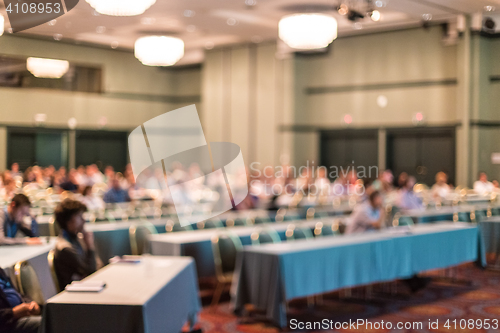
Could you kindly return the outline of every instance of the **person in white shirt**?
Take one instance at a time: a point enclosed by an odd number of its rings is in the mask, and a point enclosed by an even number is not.
[[[444,199],[450,194],[452,190],[451,186],[447,184],[448,178],[447,174],[444,172],[438,172],[435,177],[436,183],[431,187],[431,191],[432,195],[435,199]]]
[[[479,180],[475,181],[473,187],[473,188],[475,192],[481,195],[484,195],[490,193],[494,191],[494,185],[490,182],[488,181],[488,177],[486,173],[482,171],[479,175]]]

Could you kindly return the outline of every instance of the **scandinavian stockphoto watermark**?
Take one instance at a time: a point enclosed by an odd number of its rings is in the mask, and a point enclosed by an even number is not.
[[[321,195],[334,196],[340,196],[363,195],[365,192],[364,182],[360,179],[376,179],[379,175],[379,171],[378,166],[366,166],[360,165],[356,166],[353,160],[352,165],[342,166],[318,166],[312,161],[307,160],[304,165],[299,167],[291,166],[264,166],[259,162],[254,162],[250,164],[250,183],[251,193],[258,196],[263,195],[271,196],[290,195],[298,193],[315,196]],[[316,181],[311,183],[306,181],[309,178],[313,179],[316,178]],[[336,180],[332,185],[327,179],[332,179]]]
[[[146,188],[153,188],[168,189],[176,210],[181,226],[203,221],[221,214],[231,209],[244,200],[248,193],[248,187],[246,183],[246,170],[242,154],[238,145],[227,142],[211,142],[207,144],[195,105],[191,105],[162,114],[147,121],[139,126],[131,132],[128,139],[130,160],[135,179],[140,184],[142,180],[154,178],[159,183],[153,184],[148,181],[142,182]],[[239,184],[243,176],[246,184]],[[189,169],[197,171],[188,174]],[[168,185],[165,178],[168,174]]]
[[[51,21],[63,15],[73,9],[78,4],[79,0],[4,0],[5,10],[9,18],[11,30],[14,33],[22,31]]]

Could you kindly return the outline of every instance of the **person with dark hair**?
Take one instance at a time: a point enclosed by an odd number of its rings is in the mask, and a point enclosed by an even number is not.
[[[96,271],[96,263],[93,234],[86,231],[84,227],[85,221],[82,214],[88,209],[84,204],[79,201],[70,199],[66,199],[58,205],[55,211],[55,220],[61,229],[55,249],[54,262],[54,266],[60,289],[62,289],[73,281],[82,279]],[[78,235],[81,234],[83,242],[81,244]]]
[[[25,298],[14,288],[10,279],[4,271],[0,268],[0,332],[19,333],[34,333],[38,332],[41,324],[40,307],[37,303]]]
[[[29,211],[31,203],[28,197],[23,194],[16,194],[12,199],[9,205],[2,210],[0,210],[0,245],[27,244],[41,244],[40,238],[37,238],[38,232],[38,225],[35,219],[31,217]],[[31,225],[27,225],[24,221],[25,216],[31,218]],[[23,238],[17,237],[19,232],[30,238]]]
[[[111,188],[104,194],[103,199],[105,203],[119,203],[126,202],[130,201],[130,197],[127,191],[122,188],[120,184],[120,180],[118,176],[116,174],[111,181],[111,185],[110,183]]]
[[[349,218],[349,222],[346,229],[346,233],[356,233],[379,229],[383,227],[386,216],[383,207],[383,199],[379,191],[373,191],[369,196],[369,201],[357,205],[354,209]]]

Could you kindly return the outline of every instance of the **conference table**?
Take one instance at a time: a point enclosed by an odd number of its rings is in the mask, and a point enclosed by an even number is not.
[[[331,237],[317,238],[313,241],[298,241],[247,247],[238,253],[236,269],[232,287],[232,303],[237,313],[241,311],[245,304],[252,304],[255,308],[264,310],[268,319],[281,327],[285,327],[287,323],[286,312],[286,302],[292,299],[323,293],[344,288],[410,277],[420,272],[454,266],[467,262],[479,260],[483,266],[486,264],[484,251],[477,225],[458,222],[443,222],[430,225],[425,224],[408,227],[392,228],[377,232]]]
[[[481,220],[479,223],[479,226],[484,240],[486,253],[494,253],[500,257],[500,216],[492,216]]]
[[[142,256],[139,263],[114,263],[107,266],[86,278],[82,282],[92,282],[101,281],[106,283],[106,287],[100,292],[72,292],[64,291],[48,300],[44,310],[42,329],[44,333],[83,333],[96,332],[119,333],[179,333],[186,322],[195,325],[197,314],[201,308],[201,304],[198,294],[198,288],[195,265],[192,258]]]
[[[420,223],[432,223],[442,221],[449,221],[453,220],[453,215],[457,213],[465,213],[469,216],[471,211],[476,210],[484,210],[488,209],[483,205],[477,207],[472,205],[462,205],[458,206],[446,206],[438,208],[426,209],[414,209],[401,212],[402,216],[408,216],[412,218],[415,224]]]
[[[286,240],[285,232],[289,224],[293,224],[305,228],[314,229],[317,222],[333,222],[333,218],[318,219],[292,221],[288,221],[281,223],[268,223],[249,226],[238,226],[222,229],[209,229],[161,234],[148,236],[149,238],[151,254],[156,255],[190,256],[195,260],[199,277],[210,277],[215,276],[215,268],[211,242],[212,237],[221,232],[230,232],[239,237],[243,245],[251,245],[251,235],[257,228],[264,229],[268,228],[276,230],[282,240]]]
[[[34,269],[38,277],[45,301],[57,293],[55,285],[52,277],[47,258],[49,251],[55,247],[56,239],[54,238],[42,238],[43,244],[41,245],[10,245],[0,246],[0,267],[11,277],[14,284],[16,284],[16,280],[14,278],[14,267],[18,261],[28,261]]]

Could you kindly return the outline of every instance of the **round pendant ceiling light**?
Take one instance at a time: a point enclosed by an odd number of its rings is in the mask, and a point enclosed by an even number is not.
[[[86,0],[97,12],[104,15],[115,16],[133,16],[142,14],[156,2],[156,0]]]
[[[35,77],[42,78],[61,78],[69,69],[69,62],[64,60],[49,59],[41,58],[29,57],[26,64],[28,69]]]
[[[184,55],[184,43],[180,38],[161,36],[146,36],[138,39],[135,43],[134,51],[135,57],[141,61],[144,65],[153,66],[169,66],[173,65],[181,59]]]
[[[289,46],[296,49],[316,49],[323,48],[329,45],[333,40],[337,38],[338,28],[337,20],[333,17],[329,15],[317,13],[294,14],[285,16],[279,21],[279,38],[281,39]]]

